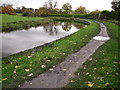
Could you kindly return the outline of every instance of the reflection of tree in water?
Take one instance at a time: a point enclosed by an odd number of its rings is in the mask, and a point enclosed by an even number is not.
[[[54,23],[56,22],[52,23],[44,24],[43,27],[44,30],[50,34],[48,35],[57,35],[58,33],[59,28],[58,27],[59,23]]]
[[[72,28],[72,25],[69,23],[66,22],[63,24],[62,25],[63,30],[68,31]]]
[[[84,28],[85,25],[79,24],[73,24],[75,28],[76,27],[78,29]]]

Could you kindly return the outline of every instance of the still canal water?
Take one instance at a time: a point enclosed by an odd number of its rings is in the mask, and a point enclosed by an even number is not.
[[[24,51],[35,47],[40,46],[47,43],[51,42],[64,37],[74,33],[75,32],[79,30],[81,29],[79,28],[83,28],[86,26],[82,24],[74,24],[66,22],[52,22],[54,23],[49,23],[41,25],[37,27],[33,27],[26,30],[24,29],[22,30],[18,30],[10,32],[4,32],[0,33],[0,36],[2,36],[2,50],[0,50],[2,54],[2,57],[6,57],[13,54],[18,53],[22,51]]]

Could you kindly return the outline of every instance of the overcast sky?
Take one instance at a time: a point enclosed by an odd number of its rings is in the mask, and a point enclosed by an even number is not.
[[[100,10],[112,10],[111,7],[111,2],[114,0],[57,0],[58,2],[58,8],[61,8],[63,4],[68,2],[69,3],[71,4],[73,8],[72,7],[73,10],[82,5],[82,6],[86,7],[87,10],[93,11],[97,9]],[[0,5],[5,3],[8,4],[13,4],[15,8],[16,7],[19,6],[19,7],[24,6],[28,8],[32,8],[36,9],[43,6],[44,2],[49,1],[47,0],[0,0]]]

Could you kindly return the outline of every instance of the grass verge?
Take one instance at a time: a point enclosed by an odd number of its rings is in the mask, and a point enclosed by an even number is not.
[[[66,56],[72,53],[77,51],[88,42],[91,38],[97,34],[98,34],[99,30],[99,25],[96,23],[92,21],[91,20],[91,24],[87,26],[89,27],[84,28],[73,34],[65,38],[52,43],[51,44],[46,46],[42,48],[40,48],[40,50],[33,53],[28,52],[24,52],[19,54],[14,55],[4,59],[2,63],[2,82],[3,88],[14,88],[16,87],[27,80],[29,80],[37,76],[50,68],[52,68],[52,66],[57,64],[63,61]]]
[[[76,77],[76,78],[70,80],[70,83],[65,87],[70,88],[120,88],[119,84],[120,84],[119,72],[120,70],[119,65],[120,67],[120,58],[118,56],[119,49],[118,48],[118,27],[120,28],[118,25],[112,23],[106,22],[104,22],[108,29],[108,33],[111,38],[108,42],[97,50],[95,54],[91,56],[89,60],[86,61],[88,62],[85,62],[81,68],[75,73]]]

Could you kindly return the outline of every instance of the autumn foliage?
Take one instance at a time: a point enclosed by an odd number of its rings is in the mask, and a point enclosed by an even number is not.
[[[39,9],[35,11],[35,15],[38,16],[46,16],[50,14],[51,13],[50,10],[49,10],[45,8],[39,8]]]
[[[7,5],[5,6],[0,6],[0,13],[4,14],[15,15],[16,15],[15,9],[12,7],[14,5]]]

